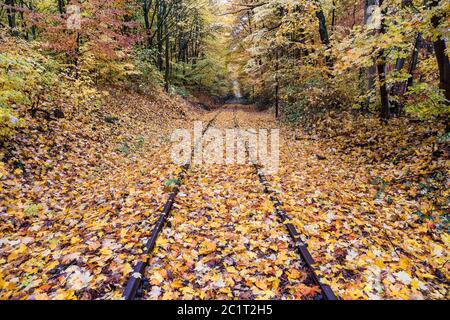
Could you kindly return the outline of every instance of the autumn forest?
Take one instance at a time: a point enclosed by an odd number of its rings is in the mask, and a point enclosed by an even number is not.
[[[0,300],[409,300],[448,300],[450,296],[449,156],[450,152],[450,1],[435,0],[0,0]]]

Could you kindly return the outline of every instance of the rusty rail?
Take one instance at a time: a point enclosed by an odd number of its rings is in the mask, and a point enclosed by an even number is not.
[[[283,205],[271,188],[269,183],[266,178],[264,173],[255,158],[250,160],[259,178],[260,183],[264,186],[264,193],[268,194],[277,214],[281,221],[285,226],[309,272],[315,285],[319,286],[323,294],[323,298],[326,300],[337,300],[336,296],[333,292],[330,286],[322,283],[314,266],[315,262],[307,247],[307,244],[301,240],[299,233],[293,224],[285,221],[290,221],[289,217],[283,209]],[[235,106],[233,115],[235,128],[238,128],[238,135],[241,139],[240,128],[236,115],[236,108]],[[244,143],[247,155],[250,157],[250,151],[249,153],[248,143]]]
[[[182,182],[191,166],[192,159],[197,142],[195,143],[191,151],[190,161],[181,167],[181,171],[178,175],[176,184],[170,193],[161,213],[153,229],[150,237],[146,244],[143,252],[146,256],[145,261],[140,261],[136,264],[123,292],[123,298],[126,300],[133,300],[135,299],[141,285],[145,269],[148,263],[148,256],[153,250],[156,244],[157,239],[171,211],[177,195],[179,193]],[[208,123],[202,132],[202,137],[206,133],[222,111],[220,109]]]

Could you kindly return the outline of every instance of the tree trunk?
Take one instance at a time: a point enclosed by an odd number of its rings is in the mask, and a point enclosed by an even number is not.
[[[319,33],[322,44],[323,44],[326,46],[328,46],[330,42],[329,39],[329,37],[326,25],[326,20],[322,9],[321,9],[316,12],[316,17],[318,18],[319,22]]]
[[[411,59],[409,70],[410,77],[408,78],[407,83],[405,89],[403,93],[405,93],[408,89],[413,83],[413,73],[417,66],[420,47],[421,47],[422,39],[421,33],[417,33],[415,44]]]
[[[27,22],[24,16],[24,11],[25,5],[23,0],[20,0],[19,3],[20,9],[19,14],[21,22],[21,26],[23,34],[25,40],[29,40],[29,34],[28,29]]]
[[[405,58],[397,58],[395,66],[395,70],[399,72],[400,72],[402,68],[403,69],[405,62]]]
[[[61,16],[65,13],[64,12],[65,8],[64,10],[65,5],[64,0],[58,0],[58,10]]]
[[[367,74],[368,78],[367,87],[368,94],[366,99],[364,103],[363,104],[363,110],[369,110],[370,102],[370,92],[374,89],[375,83],[375,75],[377,71],[376,67],[374,66],[370,66],[367,70]],[[374,5],[376,5],[376,0],[364,0],[364,25],[367,26],[372,17],[372,10]]]
[[[16,24],[15,9],[13,8],[15,5],[15,0],[6,0],[5,3],[8,7],[9,6],[7,9],[8,25],[12,34],[15,35],[17,35],[16,31],[13,30],[16,28]]]
[[[166,25],[165,30],[166,33],[165,38],[165,91],[168,92],[169,92],[169,86],[170,66],[170,36],[169,34],[167,22],[164,24]]]
[[[378,54],[377,61],[377,69],[380,86],[381,107],[381,111],[380,115],[382,119],[389,119],[390,115],[389,97],[386,82],[386,64],[384,54],[384,49],[381,49]],[[382,10],[381,17],[381,23],[379,31],[380,35],[385,33],[385,27],[384,16],[387,10]],[[379,0],[379,6],[381,7],[383,3],[383,0]]]
[[[450,67],[449,58],[446,54],[446,44],[444,39],[439,35],[433,43],[434,50],[439,70],[439,80],[440,78],[439,88],[443,90],[448,105],[450,102]],[[446,21],[445,20],[445,15],[444,14],[440,15],[436,15],[431,18],[431,23],[434,28],[436,28],[440,25],[442,20]],[[440,0],[432,0],[430,4],[430,9],[439,5]]]
[[[36,30],[37,32],[36,28],[37,29],[35,24],[33,22],[31,26],[31,31],[33,39],[36,39],[37,34]],[[31,11],[34,11],[33,1],[29,1],[29,7]]]
[[[163,51],[163,26],[164,28],[163,22],[165,14],[165,11],[166,5],[164,0],[162,0],[160,4],[158,13],[157,34],[157,45],[158,51],[157,60],[158,70],[161,71],[163,70],[163,57],[162,59]]]
[[[392,97],[393,96],[397,97],[397,99],[392,99],[394,100],[392,103],[391,110],[392,114],[397,114],[398,116],[401,112],[403,108],[403,103],[401,100],[403,93],[404,95],[405,82],[403,81],[396,81],[392,86],[389,93]],[[402,57],[400,57],[396,59],[395,68],[396,73],[400,73],[404,66],[406,61],[406,59]]]
[[[146,45],[147,49],[150,49],[150,36],[151,30],[150,30],[149,11],[152,4],[152,0],[150,0],[150,4],[148,1],[149,0],[144,0],[143,3],[143,9],[144,23],[146,34]]]
[[[324,45],[326,49],[328,49],[330,44],[329,36],[326,24],[326,21],[325,16],[322,9],[319,7],[318,11],[316,11],[316,16],[319,22],[319,33],[322,44]],[[325,59],[328,67],[333,67],[333,62],[331,58],[327,55]]]

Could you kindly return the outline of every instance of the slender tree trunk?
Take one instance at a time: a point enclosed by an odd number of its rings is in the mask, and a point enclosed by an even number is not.
[[[352,29],[356,24],[356,11],[357,5],[355,4],[357,4],[356,0],[355,1],[353,7],[353,16]]]
[[[37,32],[36,28],[37,29],[35,24],[33,23],[31,27],[31,31],[33,39],[36,39]],[[31,11],[34,11],[33,1],[29,1],[29,7]]]
[[[402,68],[403,69],[405,62],[405,58],[397,58],[395,66],[395,70],[399,72],[399,70],[400,72]]]
[[[150,40],[151,33],[151,29],[149,17],[149,12],[152,5],[152,0],[144,0],[142,8],[143,8],[144,23],[146,34],[146,45],[147,49],[150,49],[151,45]]]
[[[152,16],[149,27],[149,28],[151,34],[151,31],[155,22],[155,18],[157,18],[159,14],[160,3],[159,0],[156,0],[155,2],[155,6],[153,11]],[[149,42],[149,48],[151,48],[153,44],[153,42],[154,34],[150,35],[149,36],[148,44]],[[149,7],[150,9],[150,6]]]
[[[165,11],[166,5],[164,0],[162,0],[160,4],[158,13],[157,34],[157,46],[158,50],[157,63],[159,71],[163,71],[163,57],[162,59],[163,51],[163,22],[165,15]]]
[[[61,16],[62,14],[63,16],[65,9],[65,5],[64,0],[58,0],[58,10]]]
[[[25,1],[21,0],[19,2],[20,9],[19,14],[21,22],[21,26],[24,37],[27,40],[29,40],[29,33],[28,29],[27,22],[24,16],[24,12],[23,10],[25,6],[24,2]]]
[[[405,82],[403,81],[396,81],[392,86],[389,93],[392,97],[393,96],[397,97],[397,99],[392,99],[394,100],[392,103],[391,110],[393,114],[395,114],[399,115],[401,112],[403,108],[402,96],[404,93]],[[402,57],[400,57],[396,59],[395,68],[396,73],[400,73],[404,66],[406,61],[406,59]]]
[[[446,53],[446,44],[445,40],[439,35],[434,42],[433,40],[433,45],[436,58],[439,70],[439,80],[440,78],[439,88],[443,90],[445,97],[447,100],[447,104],[450,104],[450,67],[449,58]],[[434,28],[436,28],[440,25],[442,21],[445,21],[446,16],[444,13],[441,15],[436,15],[431,18],[431,23]],[[430,4],[431,8],[435,7],[439,5],[440,0],[432,0]]]
[[[389,98],[386,81],[386,64],[384,54],[384,49],[380,49],[378,54],[377,63],[377,69],[380,86],[381,107],[381,111],[380,115],[382,119],[387,119],[390,117],[390,113]],[[385,24],[384,19],[385,11],[383,8],[381,15],[381,25],[379,31],[380,35],[385,33]],[[383,0],[379,0],[379,6],[381,7],[383,3]]]
[[[375,84],[375,75],[377,71],[376,67],[373,65],[374,66],[370,66],[367,70],[367,74],[368,78],[367,87],[368,94],[366,99],[362,107],[365,111],[369,110],[370,102],[370,93],[374,90]],[[371,20],[374,6],[376,4],[376,0],[364,0],[364,25],[367,26]]]
[[[316,16],[319,22],[319,33],[322,44],[326,47],[324,48],[328,49],[329,48],[330,42],[328,31],[327,29],[325,16],[319,4],[319,8],[316,12]],[[333,62],[331,58],[327,55],[325,59],[328,67],[333,67]]]
[[[316,12],[316,17],[318,18],[319,24],[319,33],[322,44],[323,44],[326,46],[328,46],[330,42],[329,39],[328,31],[326,25],[326,20],[322,9],[321,9]]]
[[[407,81],[407,83],[403,92],[404,93],[407,91],[410,86],[412,86],[414,78],[413,77],[413,73],[417,66],[420,47],[421,47],[422,39],[421,33],[417,33],[416,39],[411,59],[411,61],[408,72],[409,72],[410,76]]]
[[[390,117],[390,113],[389,98],[386,82],[386,76],[385,71],[386,73],[384,58],[382,58],[383,53],[384,54],[383,50],[381,50],[379,59],[383,60],[383,62],[379,62],[377,65],[377,69],[380,85],[381,108],[381,114],[380,114],[382,119],[387,119]]]
[[[78,70],[79,56],[80,50],[81,36],[79,32],[77,30],[76,35],[76,46],[74,56],[75,75],[75,79],[76,77],[78,80],[79,74]]]
[[[165,31],[166,29],[165,44],[165,91],[168,92],[169,92],[169,86],[170,66],[170,35],[169,35],[167,22],[166,21],[166,26]]]

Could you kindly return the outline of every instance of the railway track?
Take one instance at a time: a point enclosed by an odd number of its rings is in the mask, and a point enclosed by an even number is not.
[[[248,142],[244,141],[241,145],[244,145],[246,149],[246,153],[249,157],[261,184],[263,185],[265,193],[269,195],[271,201],[275,209],[277,215],[285,226],[297,250],[309,272],[312,282],[320,288],[322,292],[322,298],[325,300],[337,300],[337,299],[331,288],[327,285],[321,282],[314,266],[315,262],[307,247],[307,244],[300,239],[300,234],[292,223],[288,222],[290,218],[283,209],[283,205],[276,195],[276,194],[271,188],[260,165],[258,164],[257,159],[251,158],[252,153],[249,150]],[[240,126],[239,125],[236,114],[236,106],[233,111],[233,119],[235,128],[238,130],[238,139],[243,139]]]
[[[198,140],[191,149],[190,161],[186,164],[180,167],[180,171],[176,180],[175,186],[170,193],[161,213],[155,225],[152,230],[150,237],[146,243],[143,253],[147,257],[145,261],[140,261],[136,263],[132,273],[124,289],[123,298],[126,300],[134,300],[139,292],[147,263],[148,257],[154,248],[159,235],[165,224],[169,216],[176,198],[180,190],[180,187],[186,175],[187,171],[191,168],[191,164],[195,149],[198,143]],[[209,122],[202,132],[202,137],[204,136],[222,111],[220,109]]]
[[[320,288],[322,294],[316,295],[314,299],[335,300],[336,297],[329,286],[322,283],[321,282],[314,267],[314,261],[307,248],[307,245],[300,239],[300,235],[293,224],[288,222],[289,218],[282,208],[283,204],[278,199],[266,179],[261,167],[257,163],[255,159],[250,159],[253,167],[255,171],[252,173],[251,166],[248,167],[250,177],[256,173],[263,187],[259,192],[260,198],[265,198],[264,193],[268,195],[275,209],[272,220],[277,220],[275,216],[279,217],[281,221],[286,227],[292,241],[287,241],[290,247],[292,258],[296,256],[291,247],[293,242],[302,259],[302,267],[308,275],[305,282]],[[191,164],[195,148],[198,142],[195,142],[191,152],[191,161],[180,168],[177,181],[169,196],[145,246],[143,252],[146,256],[146,260],[137,262],[123,292],[123,298],[126,300],[133,300],[138,298],[142,298],[146,285],[145,280],[145,272],[152,274],[151,270],[146,270],[150,254],[154,250],[158,237],[167,221],[181,186],[188,172],[191,168]],[[238,139],[241,138],[241,131],[236,114],[238,109],[234,106],[233,113],[234,128],[238,130]],[[202,133],[203,137],[223,110],[219,110],[208,123]],[[278,227],[275,221],[273,223],[281,234],[284,232],[282,226]],[[244,143],[247,155],[250,157],[249,147],[248,144]],[[231,230],[240,226],[231,227]],[[168,267],[172,267],[169,263]]]

